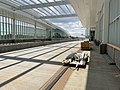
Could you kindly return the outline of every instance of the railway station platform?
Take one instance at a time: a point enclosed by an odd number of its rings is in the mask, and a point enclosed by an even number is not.
[[[115,66],[117,65],[110,65],[108,64],[109,58],[106,58],[109,56],[105,55],[99,54],[99,49],[97,45],[96,47],[93,43],[92,48],[92,49],[90,53],[90,62],[89,60],[88,64],[85,69],[80,68],[77,72],[77,70],[74,71],[67,82],[67,83],[64,88],[64,90],[120,90],[120,70]]]
[[[92,50],[90,51],[84,51],[89,53],[90,57],[87,64],[85,68],[82,68],[76,69],[73,67],[63,66],[61,62],[67,55],[73,52],[78,50],[80,47],[80,41],[73,41],[71,42],[66,42],[53,44],[42,46],[40,46],[29,48],[18,50],[2,53],[0,53],[0,90],[120,90],[120,72],[116,65],[109,65],[104,55],[99,54],[99,50],[98,47],[93,44],[92,45]]]
[[[120,29],[120,0],[0,0],[0,90],[120,90]],[[77,64],[84,60],[79,57],[75,60],[75,64],[77,61],[76,67],[69,65],[65,66],[61,63],[68,60],[63,60],[70,54],[76,52],[81,48],[85,49],[89,46],[89,42],[86,42],[88,45],[84,43],[80,45],[81,41],[76,41],[80,39],[82,40],[87,38],[91,41],[94,41],[96,45],[100,46],[98,47],[92,43],[92,50],[88,51],[83,51],[87,53],[89,57],[86,67],[77,67]],[[67,62],[71,63],[75,57],[74,57]],[[85,53],[80,56],[87,56]],[[100,47],[101,54],[99,52],[99,47]],[[108,55],[104,54],[102,53],[107,53]]]

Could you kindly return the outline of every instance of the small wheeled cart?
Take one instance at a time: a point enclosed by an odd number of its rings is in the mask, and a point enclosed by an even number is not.
[[[86,66],[86,65],[88,58],[88,54],[84,52],[79,53],[75,52],[77,53],[73,53],[69,55],[65,58],[66,59],[62,61],[62,64],[65,65],[75,64],[76,68],[79,66]]]

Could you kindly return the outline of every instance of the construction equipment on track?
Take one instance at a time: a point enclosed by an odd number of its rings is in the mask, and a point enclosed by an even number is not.
[[[84,52],[80,52],[80,53],[75,52],[75,53],[70,54],[65,58],[66,59],[62,61],[63,66],[64,65],[68,65],[75,64],[76,68],[79,66],[86,66],[86,65],[88,58],[88,54]]]

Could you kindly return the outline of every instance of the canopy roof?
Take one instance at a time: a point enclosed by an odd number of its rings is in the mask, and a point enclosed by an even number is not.
[[[74,9],[73,9],[68,0],[0,0],[0,2],[10,6],[11,8],[12,9],[16,11],[19,10],[27,13],[33,16],[38,19],[43,19],[56,18],[67,17],[71,17],[76,16]]]

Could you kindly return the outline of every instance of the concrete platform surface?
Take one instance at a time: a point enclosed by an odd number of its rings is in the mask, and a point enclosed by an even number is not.
[[[93,45],[92,50],[90,53],[91,57],[90,61],[86,67],[85,69],[81,68],[77,71],[77,70],[74,71],[67,82],[67,83],[64,88],[64,90],[120,90],[120,70],[114,65],[109,65],[103,56],[99,54],[99,51],[97,46]]]
[[[73,52],[78,50],[80,46],[80,41],[75,41],[71,42],[66,42],[57,44],[53,44],[49,45],[36,47],[18,50],[4,53],[0,53],[0,90],[38,90],[55,74],[62,66],[62,61],[68,54],[73,53]],[[120,70],[114,65],[109,65],[104,57],[104,56],[99,54],[98,47],[93,45],[93,47],[92,51],[84,51],[86,52],[91,56],[87,64],[86,68],[80,68],[73,71],[70,77],[65,85],[64,90],[120,90]],[[59,88],[59,86],[57,90],[61,90]],[[70,48],[74,46],[76,47],[72,48]],[[74,69],[73,67],[70,69]]]
[[[0,90],[39,90],[41,86],[43,86],[57,71],[59,69],[62,67],[62,63],[61,63],[64,58],[69,54],[74,51],[78,50],[80,43],[79,41],[74,41],[72,42],[66,42],[57,44],[53,44],[49,45],[36,47],[24,49],[8,52],[4,53],[0,53]],[[76,47],[73,47],[74,46]],[[71,48],[72,47],[74,48]]]

